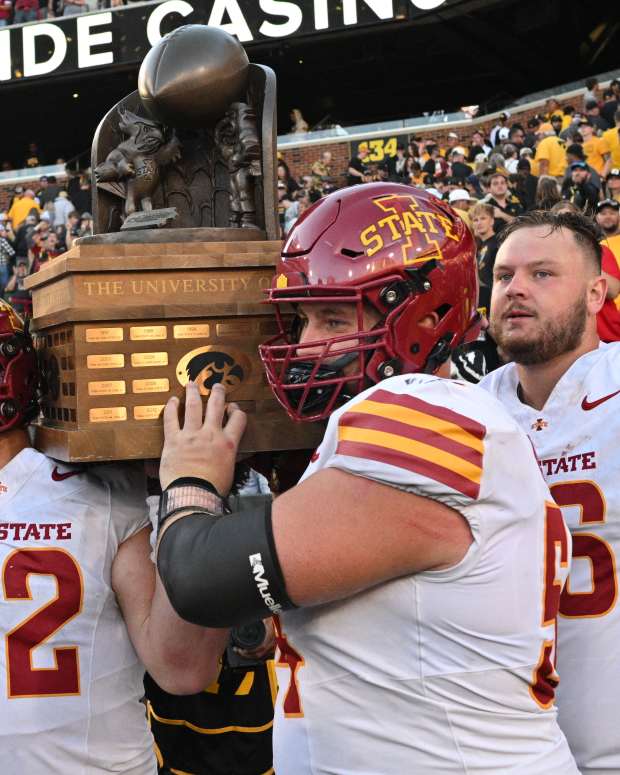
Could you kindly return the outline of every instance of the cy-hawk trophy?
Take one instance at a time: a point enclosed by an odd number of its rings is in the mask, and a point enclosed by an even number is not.
[[[121,100],[101,121],[92,144],[94,235],[76,240],[74,247],[27,280],[33,296],[33,330],[42,368],[42,412],[36,425],[36,445],[48,454],[65,461],[95,461],[159,457],[163,441],[161,413],[170,395],[183,397],[186,381],[196,380],[204,397],[218,381],[249,416],[242,453],[311,448],[319,441],[320,429],[292,423],[273,398],[257,354],[257,346],[276,329],[270,309],[262,303],[264,289],[269,287],[280,248],[276,201],[276,75],[268,68],[250,63],[238,40],[216,28],[190,24],[165,36],[146,56],[139,72],[138,89]]]

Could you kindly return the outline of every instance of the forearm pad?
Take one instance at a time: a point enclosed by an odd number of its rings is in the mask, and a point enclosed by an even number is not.
[[[219,517],[202,514],[191,514],[172,523],[164,532],[158,547],[157,560],[158,571],[173,608],[183,619],[202,626],[221,628],[236,626],[263,618],[295,607],[287,595],[273,539],[270,501],[258,508]]]

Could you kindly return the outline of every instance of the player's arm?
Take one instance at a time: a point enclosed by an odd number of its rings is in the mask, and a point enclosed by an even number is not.
[[[335,469],[321,471],[258,511],[219,517],[188,511],[175,514],[161,524],[158,548],[158,569],[173,606],[184,618],[208,626],[231,626],[291,607],[312,605],[343,598],[388,580],[426,570],[438,570],[454,565],[464,557],[473,539],[467,522],[460,514],[441,503]],[[187,386],[185,427],[179,429],[176,400],[168,405],[164,416],[166,439],[160,475],[164,489],[177,478],[186,476],[207,478],[221,494],[230,487],[235,452],[245,425],[241,413],[234,405],[228,411],[228,421],[223,428],[224,390],[214,389],[209,399],[206,419],[202,425],[200,397],[195,386]]]
[[[124,617],[132,643],[145,668],[165,691],[175,694],[196,694],[214,681],[219,671],[218,660],[225,649],[228,639],[228,630],[207,630],[184,621],[175,613],[162,586],[150,557],[149,528],[144,528],[121,544],[112,567],[112,585]]]

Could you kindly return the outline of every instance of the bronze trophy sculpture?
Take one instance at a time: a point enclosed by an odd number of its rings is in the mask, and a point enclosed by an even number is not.
[[[262,304],[263,292],[270,284],[280,247],[276,204],[275,77],[271,69],[250,63],[241,44],[226,32],[201,25],[186,25],[167,35],[144,57],[137,88],[106,113],[94,136],[91,159],[95,232],[27,280],[33,295],[33,329],[42,367],[43,383],[42,413],[36,425],[36,444],[50,455],[69,462],[159,457],[163,440],[161,413],[170,395],[182,396],[188,379],[196,380],[205,397],[216,382],[222,383],[233,400],[247,411],[249,420],[242,448],[243,453],[313,448],[319,432],[307,424],[294,425],[277,404],[267,384],[256,347],[275,329],[269,309]]]

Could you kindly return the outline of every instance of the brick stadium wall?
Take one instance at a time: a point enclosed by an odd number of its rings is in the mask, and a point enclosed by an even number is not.
[[[327,140],[324,144],[315,144],[311,146],[284,149],[280,152],[282,157],[287,164],[292,176],[297,179],[305,174],[309,174],[312,164],[319,159],[322,151],[328,150],[332,152],[332,166],[335,174],[342,175],[342,184],[348,167],[350,143],[346,142],[335,142]],[[482,121],[474,121],[465,127],[454,128],[442,126],[432,130],[416,131],[411,129],[410,133],[425,139],[432,139],[441,145],[445,144],[448,132],[455,131],[459,136],[460,142],[465,145],[469,145],[473,133],[481,128],[487,135],[497,123],[496,119]],[[515,123],[521,123],[525,127],[528,120],[537,114],[541,113],[541,105],[526,110],[512,112],[505,126],[509,126]],[[583,97],[563,99],[558,99],[561,106],[572,105],[576,111],[584,111]]]
[[[282,150],[281,155],[288,166],[293,177],[297,179],[310,172],[313,163],[319,159],[322,151],[327,150],[332,152],[334,173],[342,176],[341,182],[344,186],[350,151],[350,142],[333,142],[326,139],[325,143],[319,143],[308,146]],[[496,119],[482,121],[475,121],[465,127],[455,128],[461,143],[468,145],[474,131],[481,129],[487,133],[496,125]],[[448,131],[453,131],[450,127],[442,126],[435,129],[416,132],[412,129],[410,134],[415,134],[425,139],[432,139],[444,145]],[[541,105],[526,110],[513,112],[507,123],[508,127],[513,123],[521,123],[525,126],[528,119],[541,112]],[[6,185],[0,184],[0,210],[7,209],[16,183]],[[558,101],[562,106],[570,104],[578,111],[583,110],[583,97],[573,97]],[[37,188],[38,180],[21,182],[24,187],[31,186]],[[65,183],[62,179],[58,177],[58,182]]]
[[[20,185],[26,190],[31,187],[35,192],[39,187],[38,178],[33,180],[28,180],[18,183],[5,184],[5,185],[0,184],[0,211],[7,210],[14,192],[14,188],[18,185]],[[57,183],[62,186],[66,185],[67,178],[56,175]]]

